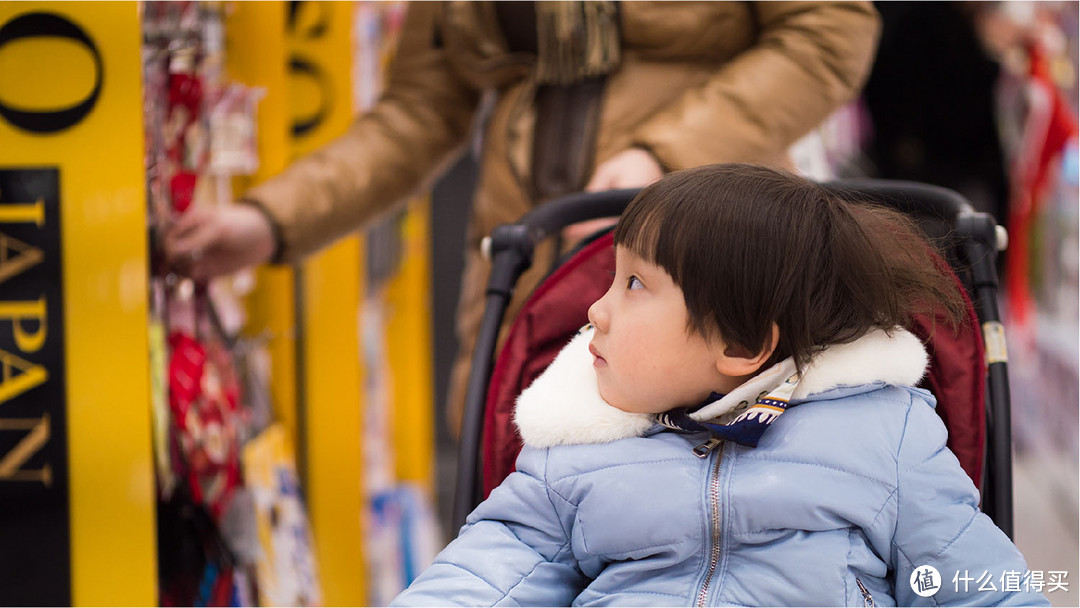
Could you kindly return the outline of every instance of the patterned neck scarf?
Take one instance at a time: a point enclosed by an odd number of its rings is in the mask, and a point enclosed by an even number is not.
[[[705,403],[696,407],[678,408],[656,415],[657,422],[664,426],[680,432],[691,433],[708,432],[712,437],[736,442],[751,447],[756,447],[760,438],[769,427],[789,406],[789,402],[798,386],[799,378],[793,359],[788,358],[749,380],[726,395],[712,393]]]

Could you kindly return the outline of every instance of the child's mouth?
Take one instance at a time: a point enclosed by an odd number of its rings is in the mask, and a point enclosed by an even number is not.
[[[599,353],[593,344],[590,343],[589,348],[589,352],[595,357],[594,362],[594,367],[606,366],[606,361]]]

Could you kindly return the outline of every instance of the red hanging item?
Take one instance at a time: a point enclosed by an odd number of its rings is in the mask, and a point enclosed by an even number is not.
[[[1045,197],[1051,174],[1052,163],[1070,139],[1076,137],[1078,131],[1077,120],[1072,114],[1061,92],[1052,79],[1048,57],[1037,41],[1027,45],[1029,64],[1028,99],[1029,107],[1024,126],[1024,135],[1013,168],[1014,186],[1009,208],[1008,228],[1010,233],[1010,245],[1005,253],[1007,270],[1005,293],[1011,318],[1021,328],[1029,323],[1033,305],[1030,283],[1030,239],[1032,227]]]
[[[170,180],[170,196],[174,210],[179,213],[185,212],[190,206],[193,200],[195,187],[197,180],[197,175],[191,171],[181,170],[176,173]]]
[[[182,165],[188,152],[187,130],[199,119],[203,97],[203,88],[202,83],[195,70],[196,57],[190,52],[181,52],[173,56],[170,63],[168,80],[167,121],[165,126],[167,155],[177,165]]]
[[[180,474],[186,479],[194,502],[205,505],[216,520],[222,515],[234,490],[240,483],[238,424],[239,420],[239,388],[228,361],[228,353],[215,342],[205,346],[183,332],[174,332],[168,337],[173,352],[169,365],[170,405],[182,459]]]

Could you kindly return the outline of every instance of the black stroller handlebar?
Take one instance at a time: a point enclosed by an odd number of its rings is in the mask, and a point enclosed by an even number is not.
[[[961,230],[967,236],[979,239],[995,249],[1002,249],[994,220],[987,215],[988,222],[978,217],[985,214],[976,211],[961,194],[947,188],[916,182],[866,178],[821,183],[828,190],[886,204],[907,214],[931,216]],[[597,192],[579,192],[555,199],[540,206],[523,216],[517,223],[503,225],[496,228],[484,246],[490,258],[504,249],[517,249],[531,262],[532,252],[538,243],[568,225],[596,218],[618,216],[641,189],[632,188]]]
[[[620,189],[597,192],[581,192],[554,199],[527,213],[517,223],[500,225],[494,229],[490,237],[483,240],[482,247],[485,256],[493,260],[501,251],[516,250],[531,264],[533,249],[543,240],[565,227],[575,223],[605,217],[618,217],[640,189]]]
[[[927,215],[953,223],[957,218],[976,213],[968,201],[960,194],[947,188],[916,182],[867,178],[856,178],[822,183],[825,188],[836,193],[849,193],[853,196],[875,202],[886,204],[908,214],[919,215]]]
[[[619,216],[632,199],[641,191],[636,188],[590,192],[580,192],[555,199],[540,206],[523,216],[519,223],[529,227],[542,239],[564,227],[575,223],[598,218]]]
[[[994,220],[988,217],[988,228],[976,227],[984,221],[972,221],[973,217],[985,215],[975,211],[965,198],[957,192],[946,188],[917,182],[861,178],[821,183],[828,190],[886,204],[908,214],[929,216],[945,221],[954,228],[959,226],[967,236],[977,238],[995,249],[1002,249]],[[632,188],[597,192],[575,193],[549,201],[526,214],[517,223],[498,226],[484,246],[491,258],[500,251],[509,248],[520,250],[531,262],[531,254],[536,245],[562,228],[571,224],[597,218],[618,216],[641,189]]]
[[[907,213],[929,215],[948,220],[976,213],[972,206],[963,196],[951,189],[917,182],[868,178],[856,178],[821,183],[824,188],[837,193],[848,193],[854,196],[887,204]],[[574,223],[601,217],[620,215],[625,207],[641,190],[636,188],[626,189],[575,193],[555,199],[540,206],[523,216],[518,224],[526,226],[536,237],[543,239],[557,230]]]

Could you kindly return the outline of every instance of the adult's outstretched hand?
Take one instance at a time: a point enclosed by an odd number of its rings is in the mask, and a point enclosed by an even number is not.
[[[193,207],[183,214],[166,232],[164,240],[166,258],[170,265],[180,272],[197,280],[202,280],[231,273],[269,261],[275,246],[273,232],[269,222],[262,212],[249,204],[234,204],[210,208]]]

